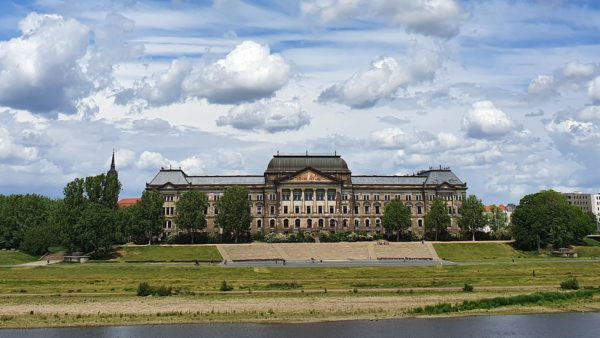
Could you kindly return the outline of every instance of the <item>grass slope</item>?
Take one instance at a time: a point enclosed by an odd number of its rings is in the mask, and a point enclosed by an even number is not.
[[[435,243],[434,245],[439,257],[447,260],[459,262],[472,261],[512,261],[512,259],[533,257],[532,254],[521,252],[514,249],[511,245],[503,243]]]
[[[210,260],[220,261],[223,259],[215,246],[126,246],[118,249],[119,254],[118,261],[154,261],[158,262],[162,261],[166,262],[175,261]]]
[[[6,252],[0,251],[0,265],[10,265],[21,264],[30,262],[38,260],[38,257],[35,257],[22,252],[14,251],[16,252]]]

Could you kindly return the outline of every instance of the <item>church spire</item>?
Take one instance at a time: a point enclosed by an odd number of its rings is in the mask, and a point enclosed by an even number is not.
[[[115,154],[114,149],[113,149],[111,165],[109,171],[107,172],[107,176],[113,176],[118,177],[118,173],[116,169],[115,162]]]

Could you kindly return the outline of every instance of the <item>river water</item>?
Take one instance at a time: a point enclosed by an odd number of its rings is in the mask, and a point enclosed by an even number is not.
[[[347,321],[293,324],[185,324],[100,327],[0,330],[0,337],[45,337],[50,338],[135,337],[153,338],[174,337],[242,337],[246,338],[275,337],[295,338],[306,337],[314,338],[323,337],[440,337],[448,338],[455,337],[483,337],[487,338],[512,337],[600,337],[600,313],[568,313],[564,314],[493,316],[479,316],[456,318],[410,319],[398,319],[375,321]]]

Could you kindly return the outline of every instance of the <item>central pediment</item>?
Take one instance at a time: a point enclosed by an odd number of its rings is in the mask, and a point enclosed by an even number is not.
[[[304,182],[318,182],[325,183],[336,182],[335,180],[327,176],[312,169],[306,169],[302,170],[284,181],[285,182],[303,183]]]

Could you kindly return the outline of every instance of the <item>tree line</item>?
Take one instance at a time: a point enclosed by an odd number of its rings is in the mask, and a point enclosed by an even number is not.
[[[116,176],[100,175],[74,179],[66,185],[61,199],[53,199],[35,194],[0,196],[0,248],[17,248],[29,253],[39,255],[44,254],[51,246],[60,246],[69,251],[86,253],[96,258],[109,256],[114,245],[130,242],[150,244],[161,236],[165,222],[163,211],[164,196],[156,191],[144,191],[138,204],[120,209],[117,204],[122,185]],[[463,201],[457,220],[463,236],[473,239],[487,227],[493,233],[514,238],[517,247],[526,250],[533,250],[548,246],[564,247],[577,242],[596,229],[595,216],[569,204],[560,193],[550,190],[524,196],[512,216],[512,222],[508,224],[505,214],[497,208],[485,215],[482,201],[472,194]],[[247,189],[242,187],[228,187],[217,203],[218,213],[215,218],[215,226],[223,230],[217,241],[236,242],[250,240],[251,208]],[[208,200],[204,193],[192,190],[182,194],[176,203],[176,214],[174,218],[178,228],[188,236],[191,243],[196,242],[207,226],[206,215]],[[411,235],[411,213],[409,208],[399,200],[393,200],[385,205],[382,223],[387,233],[392,235],[391,239],[399,240]],[[434,199],[424,219],[425,238],[430,240],[447,239],[451,219],[444,199]]]

